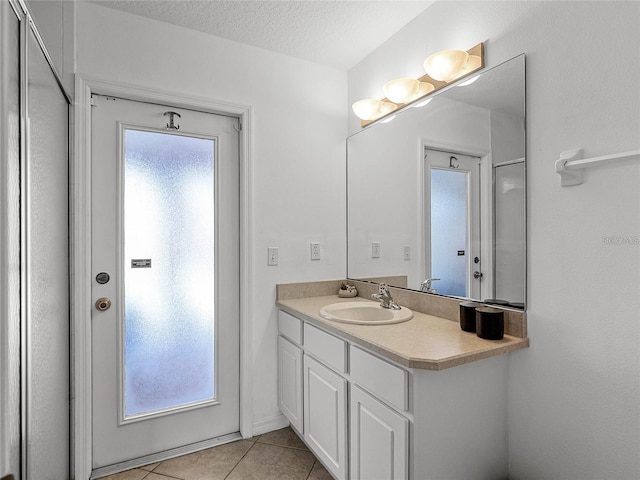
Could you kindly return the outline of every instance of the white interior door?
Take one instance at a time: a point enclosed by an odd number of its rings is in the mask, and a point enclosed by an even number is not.
[[[92,317],[92,367],[93,469],[121,463],[211,439],[239,431],[239,167],[237,119],[183,109],[94,95],[92,113],[92,296],[96,303]]]
[[[426,178],[425,183],[425,201],[427,205],[425,217],[426,257],[427,261],[425,278],[437,278],[433,285],[437,292],[446,295],[477,299],[482,298],[481,288],[482,276],[480,250],[480,159],[476,157],[443,151],[425,149]]]

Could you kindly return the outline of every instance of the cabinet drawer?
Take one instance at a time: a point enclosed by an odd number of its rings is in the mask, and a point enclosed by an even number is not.
[[[353,382],[363,387],[380,398],[388,402],[393,406],[402,410],[408,410],[408,372],[388,362],[366,352],[354,346],[350,346],[350,374]]]
[[[279,309],[278,314],[278,325],[279,333],[291,340],[299,345],[302,345],[302,321],[291,315]]]
[[[341,373],[346,373],[346,343],[342,340],[319,329],[305,323],[304,326],[304,342],[305,352],[310,354]]]

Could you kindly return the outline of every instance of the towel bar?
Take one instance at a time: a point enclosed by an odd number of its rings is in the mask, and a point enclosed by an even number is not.
[[[583,176],[582,169],[593,164],[615,160],[634,159],[640,159],[640,150],[636,150],[620,153],[584,159],[582,149],[578,149],[562,152],[559,159],[555,163],[555,170],[561,177],[561,187],[578,185],[583,183]]]

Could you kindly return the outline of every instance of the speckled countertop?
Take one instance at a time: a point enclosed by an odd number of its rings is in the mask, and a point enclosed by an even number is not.
[[[432,370],[441,370],[528,347],[529,343],[528,338],[521,338],[505,335],[502,340],[486,340],[479,338],[476,334],[462,331],[457,322],[414,311],[414,317],[409,321],[397,324],[372,326],[340,323],[323,319],[319,315],[319,310],[326,305],[339,302],[371,301],[360,297],[352,298],[340,298],[336,295],[277,300],[277,306],[284,311],[333,333],[353,343],[364,347],[403,366],[410,368]]]

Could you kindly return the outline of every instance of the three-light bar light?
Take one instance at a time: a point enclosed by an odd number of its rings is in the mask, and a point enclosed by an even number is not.
[[[383,88],[385,99],[365,99],[354,103],[352,107],[354,112],[361,120],[362,127],[387,117],[392,113],[409,105],[417,107],[425,105],[430,99],[424,98],[431,94],[479,70],[484,67],[484,47],[482,43],[466,51],[460,50],[444,50],[429,56],[424,62],[424,68],[427,73],[418,79],[410,78],[397,78],[386,83]]]

